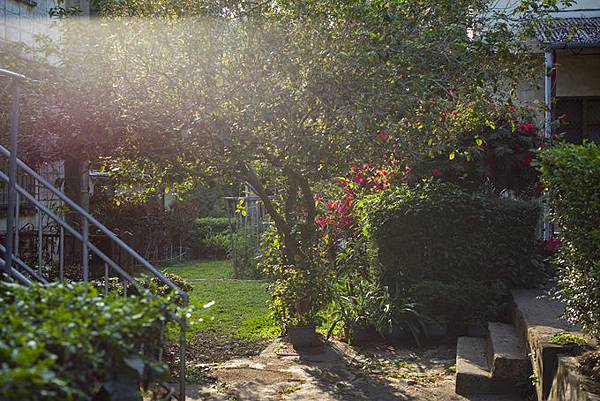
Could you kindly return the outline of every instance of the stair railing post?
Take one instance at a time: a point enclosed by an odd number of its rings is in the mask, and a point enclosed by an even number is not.
[[[38,209],[37,220],[37,254],[38,274],[42,275],[43,255],[43,217],[41,209]],[[38,193],[38,198],[41,202],[41,200]]]
[[[10,144],[9,167],[8,165],[9,174],[7,220],[7,227],[6,225],[4,268],[6,274],[10,276],[12,271],[12,264],[14,240],[14,225],[16,197],[17,148],[18,146],[17,134],[19,129],[20,97],[20,86],[17,79],[13,79],[13,94],[10,112]]]
[[[179,400],[184,401],[186,400],[186,338],[187,320],[184,312],[181,317],[180,325],[179,352]],[[184,309],[188,307],[187,301],[184,300]]]
[[[65,242],[64,228],[60,225],[59,244],[59,278],[61,282],[64,280],[64,254],[65,246],[64,242]]]
[[[89,241],[89,223],[86,217],[82,216],[83,221],[82,222],[83,227],[82,240],[83,245],[82,248],[82,255],[83,277],[83,281],[86,282],[89,280],[89,247],[88,249]]]

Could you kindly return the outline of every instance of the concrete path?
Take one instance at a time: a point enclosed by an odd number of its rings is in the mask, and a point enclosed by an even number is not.
[[[400,349],[384,344],[359,349],[350,347],[344,343],[333,341],[317,349],[298,353],[282,339],[277,339],[256,357],[232,360],[216,367],[213,372],[217,380],[216,385],[190,386],[187,399],[194,401],[388,401],[523,401],[512,398],[491,397],[465,398],[455,394],[455,346],[440,346],[420,351]]]

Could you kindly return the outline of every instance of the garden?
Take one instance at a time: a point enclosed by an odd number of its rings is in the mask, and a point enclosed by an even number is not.
[[[117,254],[130,283],[93,258],[69,257],[65,272],[52,259],[40,274],[52,284],[17,285],[7,277],[0,285],[0,398],[7,400],[164,400],[185,398],[172,385],[179,380],[188,384],[188,398],[218,400],[303,399],[344,400],[455,399],[456,337],[483,337],[489,322],[512,323],[512,291],[536,288],[564,304],[566,319],[581,326],[581,337],[565,337],[567,345],[586,339],[579,356],[584,377],[600,381],[598,351],[591,346],[600,336],[600,230],[600,145],[593,143],[567,144],[561,135],[563,120],[554,121],[556,136],[544,137],[540,105],[518,102],[516,89],[537,74],[526,39],[537,21],[557,7],[556,1],[522,1],[517,14],[491,16],[488,1],[313,1],[295,2],[98,0],[93,4],[98,17],[87,22],[77,18],[78,10],[59,3],[54,13],[61,38],[39,38],[34,46],[18,46],[0,54],[0,65],[26,74],[34,79],[22,88],[22,118],[19,141],[23,161],[38,167],[62,159],[64,176],[56,184],[160,271],[174,286],[148,276],[141,264]],[[522,28],[516,31],[507,30],[507,22],[519,17]],[[100,177],[83,191],[81,175]],[[90,275],[81,282],[80,266],[89,264]],[[533,377],[519,396],[532,394]],[[8,96],[2,96],[2,114],[8,109]],[[2,141],[9,126],[1,119]]]

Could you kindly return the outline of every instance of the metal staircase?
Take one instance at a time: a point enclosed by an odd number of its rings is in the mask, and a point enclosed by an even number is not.
[[[28,201],[34,208],[41,226],[42,218],[49,220],[58,228],[59,255],[57,278],[62,281],[64,277],[64,259],[65,237],[69,237],[81,246],[81,280],[85,282],[90,280],[90,260],[92,259],[100,264],[103,274],[99,279],[104,281],[105,292],[108,291],[110,276],[117,276],[123,285],[123,294],[127,296],[127,287],[132,286],[140,290],[139,293],[145,296],[159,296],[143,288],[139,281],[121,265],[120,258],[112,257],[100,249],[101,245],[95,242],[99,235],[90,236],[90,231],[101,234],[104,240],[110,241],[112,247],[119,250],[119,255],[128,255],[149,277],[155,277],[178,294],[182,306],[187,307],[189,302],[187,294],[174,284],[157,269],[79,205],[26,164],[17,158],[17,135],[19,127],[19,102],[20,88],[29,80],[25,76],[0,68],[0,78],[9,78],[12,91],[10,115],[10,150],[0,145],[0,163],[4,164],[8,159],[8,172],[0,170],[0,182],[4,182],[8,187],[8,195],[5,236],[4,245],[0,245],[0,266],[6,279],[15,280],[27,286],[34,282],[48,284],[50,280],[44,275],[42,257],[44,251],[41,230],[37,245],[37,266],[32,266],[20,258],[16,250],[19,240],[19,198]],[[172,318],[178,323],[180,329],[179,338],[179,390],[175,397],[180,400],[185,400],[185,345],[186,317],[172,314]],[[24,175],[35,182],[37,187],[49,192],[59,200],[61,208],[54,208],[44,202],[18,183],[17,178]],[[80,223],[78,228],[74,226],[72,216],[76,216]],[[66,220],[67,211],[71,219]]]

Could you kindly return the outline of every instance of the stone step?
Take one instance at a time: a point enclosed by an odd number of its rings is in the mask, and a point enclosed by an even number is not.
[[[558,363],[558,355],[572,353],[574,345],[562,345],[554,344],[549,340],[553,334],[566,331],[576,334],[581,334],[578,327],[572,325],[562,318],[564,308],[559,302],[547,298],[543,290],[534,289],[534,290],[512,290],[513,310],[513,322],[521,342],[525,345],[530,357],[535,381],[537,400],[542,401],[548,399],[553,380],[556,374]]]
[[[521,387],[516,384],[513,379],[508,379],[493,377],[490,370],[488,360],[486,339],[477,337],[459,337],[457,343],[456,378],[456,393],[465,396],[488,394],[493,394],[518,395],[521,391]]]
[[[493,322],[488,322],[487,351],[492,377],[496,378],[513,380],[516,383],[521,381],[526,383],[529,379],[530,374],[530,364],[526,352],[525,344],[521,342],[513,326],[508,324]]]
[[[484,339],[475,337],[458,337],[457,342],[456,375],[456,393],[465,396],[473,394],[491,394],[491,378],[486,351],[486,343]]]

